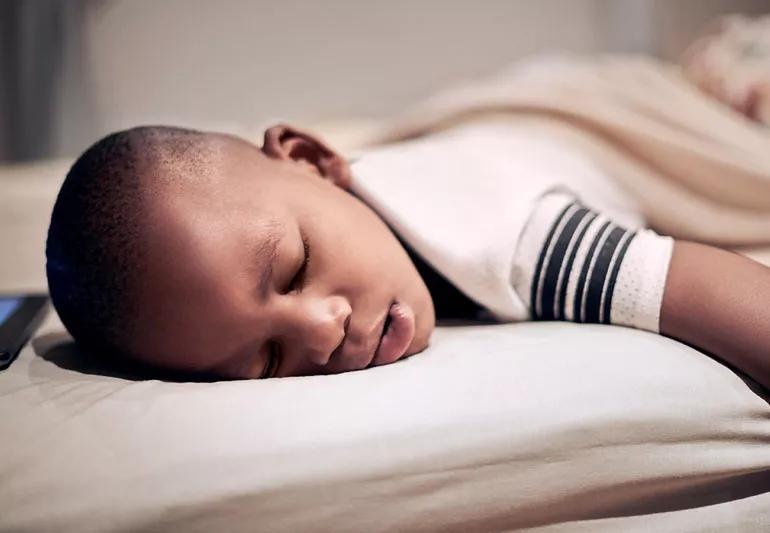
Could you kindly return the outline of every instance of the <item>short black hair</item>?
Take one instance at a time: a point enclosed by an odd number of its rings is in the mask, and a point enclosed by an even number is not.
[[[186,169],[200,165],[209,134],[195,130],[164,126],[142,126],[110,134],[94,144],[79,157],[68,172],[54,205],[46,245],[46,269],[51,300],[65,327],[79,344],[90,350],[107,351],[116,356],[130,356],[129,341],[138,321],[138,296],[142,273],[146,267],[142,244],[147,218],[147,190],[154,181],[163,179],[169,175],[179,176],[178,168]]]

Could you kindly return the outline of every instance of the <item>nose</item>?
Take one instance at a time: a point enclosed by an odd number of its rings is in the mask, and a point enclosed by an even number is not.
[[[287,328],[287,344],[293,356],[315,365],[323,366],[327,364],[332,353],[343,340],[345,335],[346,324],[352,312],[352,308],[346,298],[336,295],[322,296],[306,295],[298,297],[287,318],[288,323],[293,325]],[[301,366],[304,361],[296,361],[297,366]]]

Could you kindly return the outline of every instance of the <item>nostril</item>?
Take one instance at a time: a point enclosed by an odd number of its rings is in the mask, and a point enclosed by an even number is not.
[[[348,329],[352,316],[352,314],[348,314],[347,318],[345,320],[343,328],[343,332],[346,337]]]

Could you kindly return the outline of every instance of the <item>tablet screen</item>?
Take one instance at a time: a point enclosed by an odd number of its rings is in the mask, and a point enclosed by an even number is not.
[[[18,308],[23,298],[15,297],[0,297],[0,323],[5,322],[10,315]]]
[[[6,295],[0,296],[0,370],[3,370],[9,366],[43,320],[46,312],[48,299],[46,295],[38,294],[29,295]]]

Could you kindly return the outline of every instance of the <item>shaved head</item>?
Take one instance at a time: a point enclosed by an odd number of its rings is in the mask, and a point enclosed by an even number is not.
[[[186,129],[161,126],[147,126],[116,132],[100,140],[83,153],[68,172],[53,209],[46,247],[47,273],[52,301],[63,323],[78,342],[91,348],[123,354],[136,321],[138,292],[145,261],[142,240],[146,234],[145,222],[148,215],[148,199],[159,193],[162,188],[211,175],[222,136]]]

